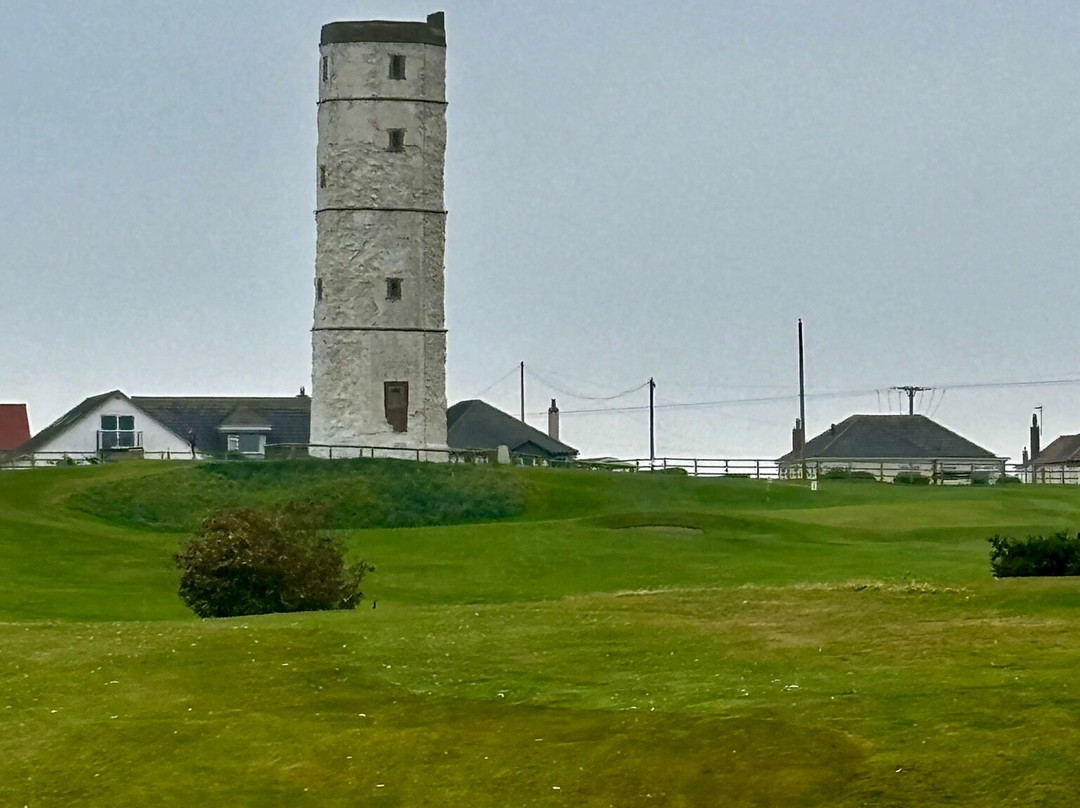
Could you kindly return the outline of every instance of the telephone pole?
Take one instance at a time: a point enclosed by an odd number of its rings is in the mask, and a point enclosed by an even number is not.
[[[800,317],[798,323],[799,376],[799,394],[800,408],[799,431],[800,463],[802,478],[805,482],[807,476],[805,456],[806,423],[805,416],[805,389],[803,323]]]
[[[932,388],[908,385],[906,386],[895,386],[892,388],[906,393],[909,399],[909,416],[914,415],[914,398],[916,393],[931,390]]]
[[[649,390],[649,432],[650,454],[650,462],[655,461],[655,440],[654,417],[654,400],[655,384],[654,380],[651,376],[648,382]]]
[[[524,424],[525,420],[525,363],[521,360],[520,365],[520,419]]]

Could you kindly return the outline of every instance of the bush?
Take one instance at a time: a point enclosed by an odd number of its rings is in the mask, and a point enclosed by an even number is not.
[[[865,480],[876,481],[877,477],[872,473],[868,471],[858,470],[852,470],[838,467],[836,468],[829,468],[820,475],[819,479],[828,480]]]
[[[1072,538],[1066,531],[1060,531],[1049,536],[1029,536],[1025,541],[996,535],[988,540],[991,545],[990,561],[994,577],[1063,576],[1080,575],[1080,534]]]
[[[1002,475],[995,480],[995,485],[1006,485],[1021,484],[1022,481],[1019,477],[1006,475]]]
[[[193,537],[184,543],[173,557],[182,572],[179,596],[199,617],[222,617],[269,613],[354,608],[362,598],[360,585],[365,574],[375,568],[363,562],[347,565],[341,544],[318,529],[323,517],[316,508],[294,506],[273,516],[248,508],[219,511],[205,519]]]
[[[903,472],[896,475],[893,481],[895,484],[908,485],[928,485],[932,482],[930,478],[916,473],[911,473]]]

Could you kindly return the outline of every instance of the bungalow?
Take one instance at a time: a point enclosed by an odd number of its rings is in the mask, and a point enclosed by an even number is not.
[[[539,461],[563,461],[576,459],[578,450],[510,415],[480,400],[466,400],[451,406],[447,412],[447,440],[450,448],[464,450],[496,450],[499,445],[506,445],[512,453],[531,457]],[[557,420],[553,422],[549,414],[549,428],[557,435]],[[552,410],[557,414],[553,401]]]
[[[1037,438],[1033,438],[1032,445],[1035,456],[1029,463],[1025,463],[1026,470],[1030,470],[1033,483],[1080,484],[1080,435],[1062,435],[1047,445],[1045,449],[1039,450]]]
[[[817,478],[831,471],[865,472],[883,481],[892,481],[898,475],[915,475],[929,478],[938,484],[965,483],[980,479],[991,481],[1004,474],[1005,458],[999,457],[922,415],[852,415],[809,441],[800,449],[802,431],[797,427],[793,434],[793,449],[777,460],[781,479],[802,478],[804,462],[808,478]]]
[[[6,453],[5,460],[11,464],[21,466],[66,462],[127,459],[141,457],[157,459],[194,459],[232,452],[252,457],[265,457],[267,448],[276,444],[307,443],[309,436],[310,398],[304,395],[286,398],[212,397],[129,397],[118,389],[86,399],[33,437]]]

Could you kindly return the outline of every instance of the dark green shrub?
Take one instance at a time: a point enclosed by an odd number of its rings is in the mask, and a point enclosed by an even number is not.
[[[272,516],[249,508],[221,511],[205,519],[195,534],[173,556],[182,573],[179,596],[199,617],[221,617],[271,613],[354,608],[362,597],[360,585],[365,574],[375,569],[364,562],[347,565],[341,544],[317,528],[322,517],[317,509],[298,506]]]
[[[1002,475],[995,480],[995,485],[1005,485],[1022,484],[1022,481],[1019,477],[1006,475]]]
[[[971,485],[989,485],[990,481],[989,472],[985,471],[972,471],[970,478]]]
[[[988,540],[991,545],[990,562],[994,577],[1063,576],[1080,575],[1080,534],[1071,537],[1065,530],[1046,536],[1029,536],[1024,540],[1014,539],[996,534]]]
[[[896,475],[893,481],[895,484],[908,485],[929,485],[931,482],[931,478],[915,473],[904,472]]]
[[[865,480],[876,481],[876,476],[871,472],[859,470],[852,470],[844,468],[829,468],[820,475],[819,479],[828,480]]]

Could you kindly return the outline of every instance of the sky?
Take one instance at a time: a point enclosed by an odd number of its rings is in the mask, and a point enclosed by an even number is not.
[[[871,3],[838,0],[617,2],[446,0],[442,2],[158,2],[0,2],[0,401],[27,403],[35,432],[90,395],[118,388],[131,395],[291,395],[310,385],[318,44],[321,25],[334,20],[423,19],[434,10],[446,11],[448,148],[446,165],[448,400],[480,397],[513,414],[519,410],[518,363],[525,362],[527,420],[543,429],[551,397],[559,399],[563,439],[589,456],[648,456],[648,378],[655,379],[657,456],[774,458],[788,449],[798,406],[797,320],[805,324],[808,435],[852,414],[907,411],[892,385],[923,385],[915,409],[999,454],[1019,460],[1034,407],[1044,407],[1044,441],[1080,430],[1076,268],[1080,257],[1080,5],[1071,0]]]

